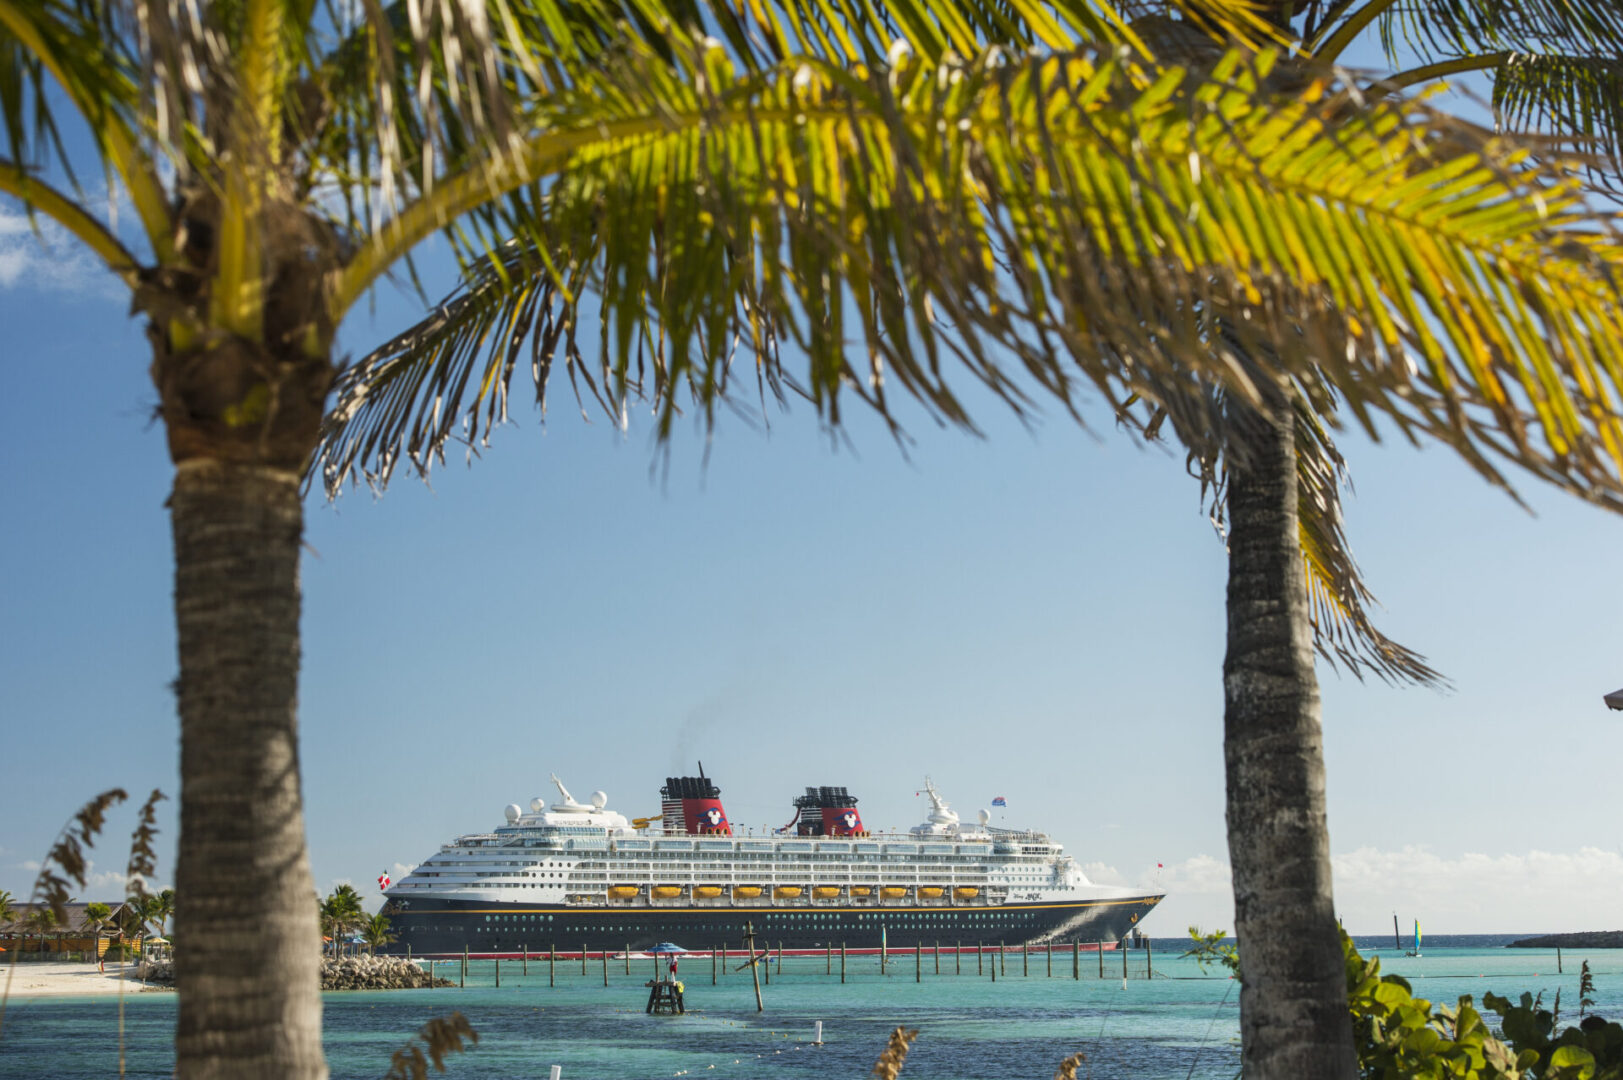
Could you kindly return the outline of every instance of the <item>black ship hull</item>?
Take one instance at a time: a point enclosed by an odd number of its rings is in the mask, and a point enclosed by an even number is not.
[[[872,951],[881,948],[1009,946],[1040,943],[1110,947],[1127,936],[1163,896],[1148,894],[1081,901],[1014,903],[999,906],[863,907],[580,907],[442,900],[423,897],[391,901],[385,908],[397,941],[386,950],[391,954],[429,957],[461,955],[500,957],[560,953],[642,951],[660,942],[672,942],[692,951],[739,947],[746,923],[752,924],[758,945],[791,950],[837,948]]]

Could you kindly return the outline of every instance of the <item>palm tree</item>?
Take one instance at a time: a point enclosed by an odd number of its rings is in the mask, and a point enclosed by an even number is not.
[[[1226,175],[1206,198],[1212,168],[1246,169],[1199,138],[1135,150],[1163,163],[1124,166],[1121,182],[1070,173],[1045,185],[1088,207],[1104,206],[1143,229],[1140,237],[1112,234],[1130,252],[1153,234],[1190,262],[1224,251],[1291,279],[1275,333],[1256,332],[1254,300],[1195,326],[1191,309],[1149,287],[1120,309],[1142,322],[1129,327],[1064,291],[1121,285],[1094,261],[1079,266],[1065,243],[1088,247],[1086,225],[1059,238],[1061,210],[988,182],[976,193],[1013,218],[966,243],[948,224],[919,236],[851,232],[820,292],[796,294],[828,324],[800,327],[773,302],[750,296],[745,318],[729,319],[719,290],[705,292],[701,242],[658,217],[629,224],[581,221],[550,251],[513,246],[470,268],[462,287],[430,316],[346,373],[321,453],[329,494],[357,476],[385,485],[402,459],[426,473],[449,438],[476,438],[502,415],[515,358],[529,335],[538,397],[558,356],[575,372],[584,365],[573,338],[575,289],[595,282],[602,296],[604,404],[618,415],[630,382],[628,349],[650,316],[681,347],[649,348],[662,434],[674,412],[674,383],[684,373],[707,412],[724,391],[731,343],[752,342],[768,380],[807,393],[831,425],[839,424],[838,391],[846,386],[888,415],[882,369],[945,420],[970,425],[933,361],[948,348],[1017,409],[1029,402],[981,346],[989,338],[1005,346],[1069,409],[1077,374],[1118,404],[1140,394],[1153,405],[1150,431],[1166,419],[1223,489],[1230,555],[1228,648],[1224,663],[1228,819],[1242,965],[1243,1062],[1247,1076],[1352,1076],[1355,1069],[1331,887],[1320,710],[1312,650],[1386,677],[1432,682],[1435,673],[1368,623],[1365,591],[1341,533],[1335,486],[1341,464],[1324,428],[1341,389],[1367,427],[1369,408],[1388,410],[1404,432],[1441,438],[1495,484],[1506,482],[1489,457],[1496,454],[1550,481],[1617,505],[1616,348],[1558,313],[1566,301],[1523,291],[1542,274],[1538,260],[1488,269],[1477,257],[1486,218],[1535,204],[1516,241],[1563,246],[1569,238],[1514,176],[1511,144],[1484,143],[1454,226],[1403,207],[1417,191],[1445,191],[1472,163],[1436,145],[1384,137],[1404,126],[1390,114],[1359,131],[1364,147],[1345,156],[1308,146],[1320,125],[1357,113],[1344,97],[1327,109],[1309,108],[1340,80],[1304,60],[1260,73],[1286,94],[1267,139],[1236,138],[1262,175]],[[1309,4],[1293,32],[1288,8],[1270,22],[1208,4],[1175,22],[1159,15],[1133,24],[1161,55],[1243,82],[1243,64],[1215,44],[1218,31],[1313,48],[1329,60],[1391,2]],[[1503,54],[1457,56],[1357,88],[1366,99],[1469,68],[1497,67],[1524,115],[1558,116],[1580,135],[1623,116],[1618,86],[1575,102],[1552,71]],[[875,360],[867,374],[846,365],[830,281],[848,284],[867,307],[859,331]],[[637,248],[636,231],[665,270],[625,283],[608,245]],[[1466,11],[1454,21],[1525,31],[1513,7],[1434,0]],[[773,330],[792,324],[810,355],[805,377],[784,376]],[[551,296],[520,271],[563,252],[576,273]],[[1607,278],[1615,241],[1588,236],[1571,253]],[[921,261],[891,277],[849,250],[862,245]],[[921,340],[927,361],[873,339],[875,326]],[[959,335],[943,347],[933,322],[918,317],[932,302],[946,310]],[[976,252],[1004,253],[1009,278],[975,277]],[[1167,360],[1172,374],[1110,367],[1110,356]],[[1170,357],[1142,338],[1144,326],[1191,349]],[[1069,131],[1030,149],[1042,167]],[[1616,318],[1616,296],[1609,284],[1591,295]],[[1005,332],[1011,321],[1052,347],[1046,350]],[[1147,188],[1188,178],[1189,198]],[[1139,183],[1142,207],[1110,197]],[[1243,373],[1239,381],[1212,373],[1217,358]],[[674,305],[661,293],[682,267]],[[1216,223],[1196,239],[1182,223]],[[868,226],[873,211],[844,209]]]
[[[94,935],[94,947],[98,964],[101,956],[100,944],[102,931],[111,920],[112,914],[112,909],[110,905],[100,902],[94,902],[87,904],[82,916],[82,924],[84,928],[92,930]]]
[[[0,926],[8,925],[16,919],[17,912],[12,894],[6,890],[0,890]]]
[[[166,936],[167,921],[174,913],[175,895],[173,889],[165,889],[156,894],[144,897],[141,904],[141,915],[142,919],[155,925],[159,936]]]
[[[379,913],[371,916],[365,920],[361,928],[362,935],[368,948],[369,954],[375,955],[376,948],[390,944],[396,940],[396,936],[390,933],[390,920],[386,915]]]
[[[366,922],[360,895],[350,885],[344,884],[337,887],[320,905],[322,929],[332,937],[334,955],[341,955],[346,937]]]
[[[45,947],[47,937],[58,929],[58,922],[54,911],[49,905],[41,905],[25,918],[25,924],[35,932],[39,941],[39,947],[38,951],[42,954],[47,951]]]
[[[1619,328],[1602,263],[1612,241],[1587,230],[1576,196],[1510,146],[1415,106],[1361,105],[1332,86],[1276,104],[1271,59],[1237,52],[1178,78],[1110,8],[932,2],[883,27],[868,10],[810,0],[801,6],[620,3],[448,4],[419,19],[404,4],[321,7],[291,0],[233,0],[177,9],[143,0],[0,0],[0,47],[19,78],[0,81],[0,188],[79,238],[125,282],[150,326],[151,365],[172,458],[181,731],[177,1075],[320,1076],[319,1008],[297,754],[299,478],[316,449],[336,327],[359,298],[428,236],[443,231],[462,262],[471,291],[358,371],[339,413],[329,483],[363,460],[383,480],[401,457],[427,462],[472,394],[471,440],[503,414],[507,379],[532,328],[542,377],[556,354],[615,414],[640,391],[655,394],[668,432],[684,385],[708,413],[724,398],[734,348],[752,348],[774,388],[804,389],[836,424],[841,387],[884,409],[895,381],[948,421],[969,423],[938,364],[944,351],[1015,404],[1030,400],[992,358],[1001,346],[1068,404],[1081,384],[1120,404],[1149,391],[1189,428],[1190,398],[1166,390],[1201,379],[1256,407],[1269,385],[1241,374],[1240,350],[1322,399],[1334,374],[1355,411],[1377,410],[1477,455],[1498,444],[1545,472],[1598,492],[1613,479],[1603,445],[1617,425],[1590,408],[1604,393],[1565,364],[1534,380],[1539,341],[1558,340],[1573,364],[1595,361]],[[145,234],[139,254],[28,162],[50,150],[62,107],[78,112]],[[1479,413],[1499,403],[1480,373],[1495,364],[1555,410],[1538,426],[1485,431]],[[572,311],[583,289],[600,293],[604,331],[599,364],[586,364]],[[777,362],[782,341],[801,345],[808,373],[787,383]],[[1346,263],[1316,261],[1310,248],[1346,234]],[[368,392],[377,418],[346,428]],[[866,347],[866,369],[847,358],[851,337]]]

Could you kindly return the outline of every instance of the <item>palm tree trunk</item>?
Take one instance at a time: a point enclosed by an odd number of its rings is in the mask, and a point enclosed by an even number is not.
[[[1339,935],[1332,895],[1319,696],[1314,667],[1304,572],[1298,537],[1297,484],[1291,404],[1279,394],[1245,460],[1231,462],[1228,494],[1230,563],[1227,598],[1227,652],[1224,663],[1227,821],[1241,971],[1242,1074],[1249,1080],[1352,1080],[1357,1073]]]
[[[175,599],[180,656],[181,819],[175,888],[177,946],[174,951],[178,998],[176,1077],[319,1080],[327,1075],[320,1042],[319,937],[311,898],[315,892],[305,847],[296,722],[300,597],[298,567],[302,535],[302,508],[297,474],[281,469],[195,458],[177,465],[171,508],[176,561]]]

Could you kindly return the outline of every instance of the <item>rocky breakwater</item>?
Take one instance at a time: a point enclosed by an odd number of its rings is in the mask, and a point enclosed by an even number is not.
[[[347,956],[339,958],[326,957],[321,961],[322,990],[385,990],[453,986],[449,979],[431,977],[414,963],[400,957]],[[172,983],[174,978],[172,960],[144,961],[139,967],[139,977],[147,982]]]

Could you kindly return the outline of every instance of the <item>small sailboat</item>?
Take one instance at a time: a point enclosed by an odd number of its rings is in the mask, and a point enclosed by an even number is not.
[[[1419,957],[1422,955],[1421,948],[1421,926],[1416,918],[1414,926],[1414,949],[1405,953],[1406,956]]]

